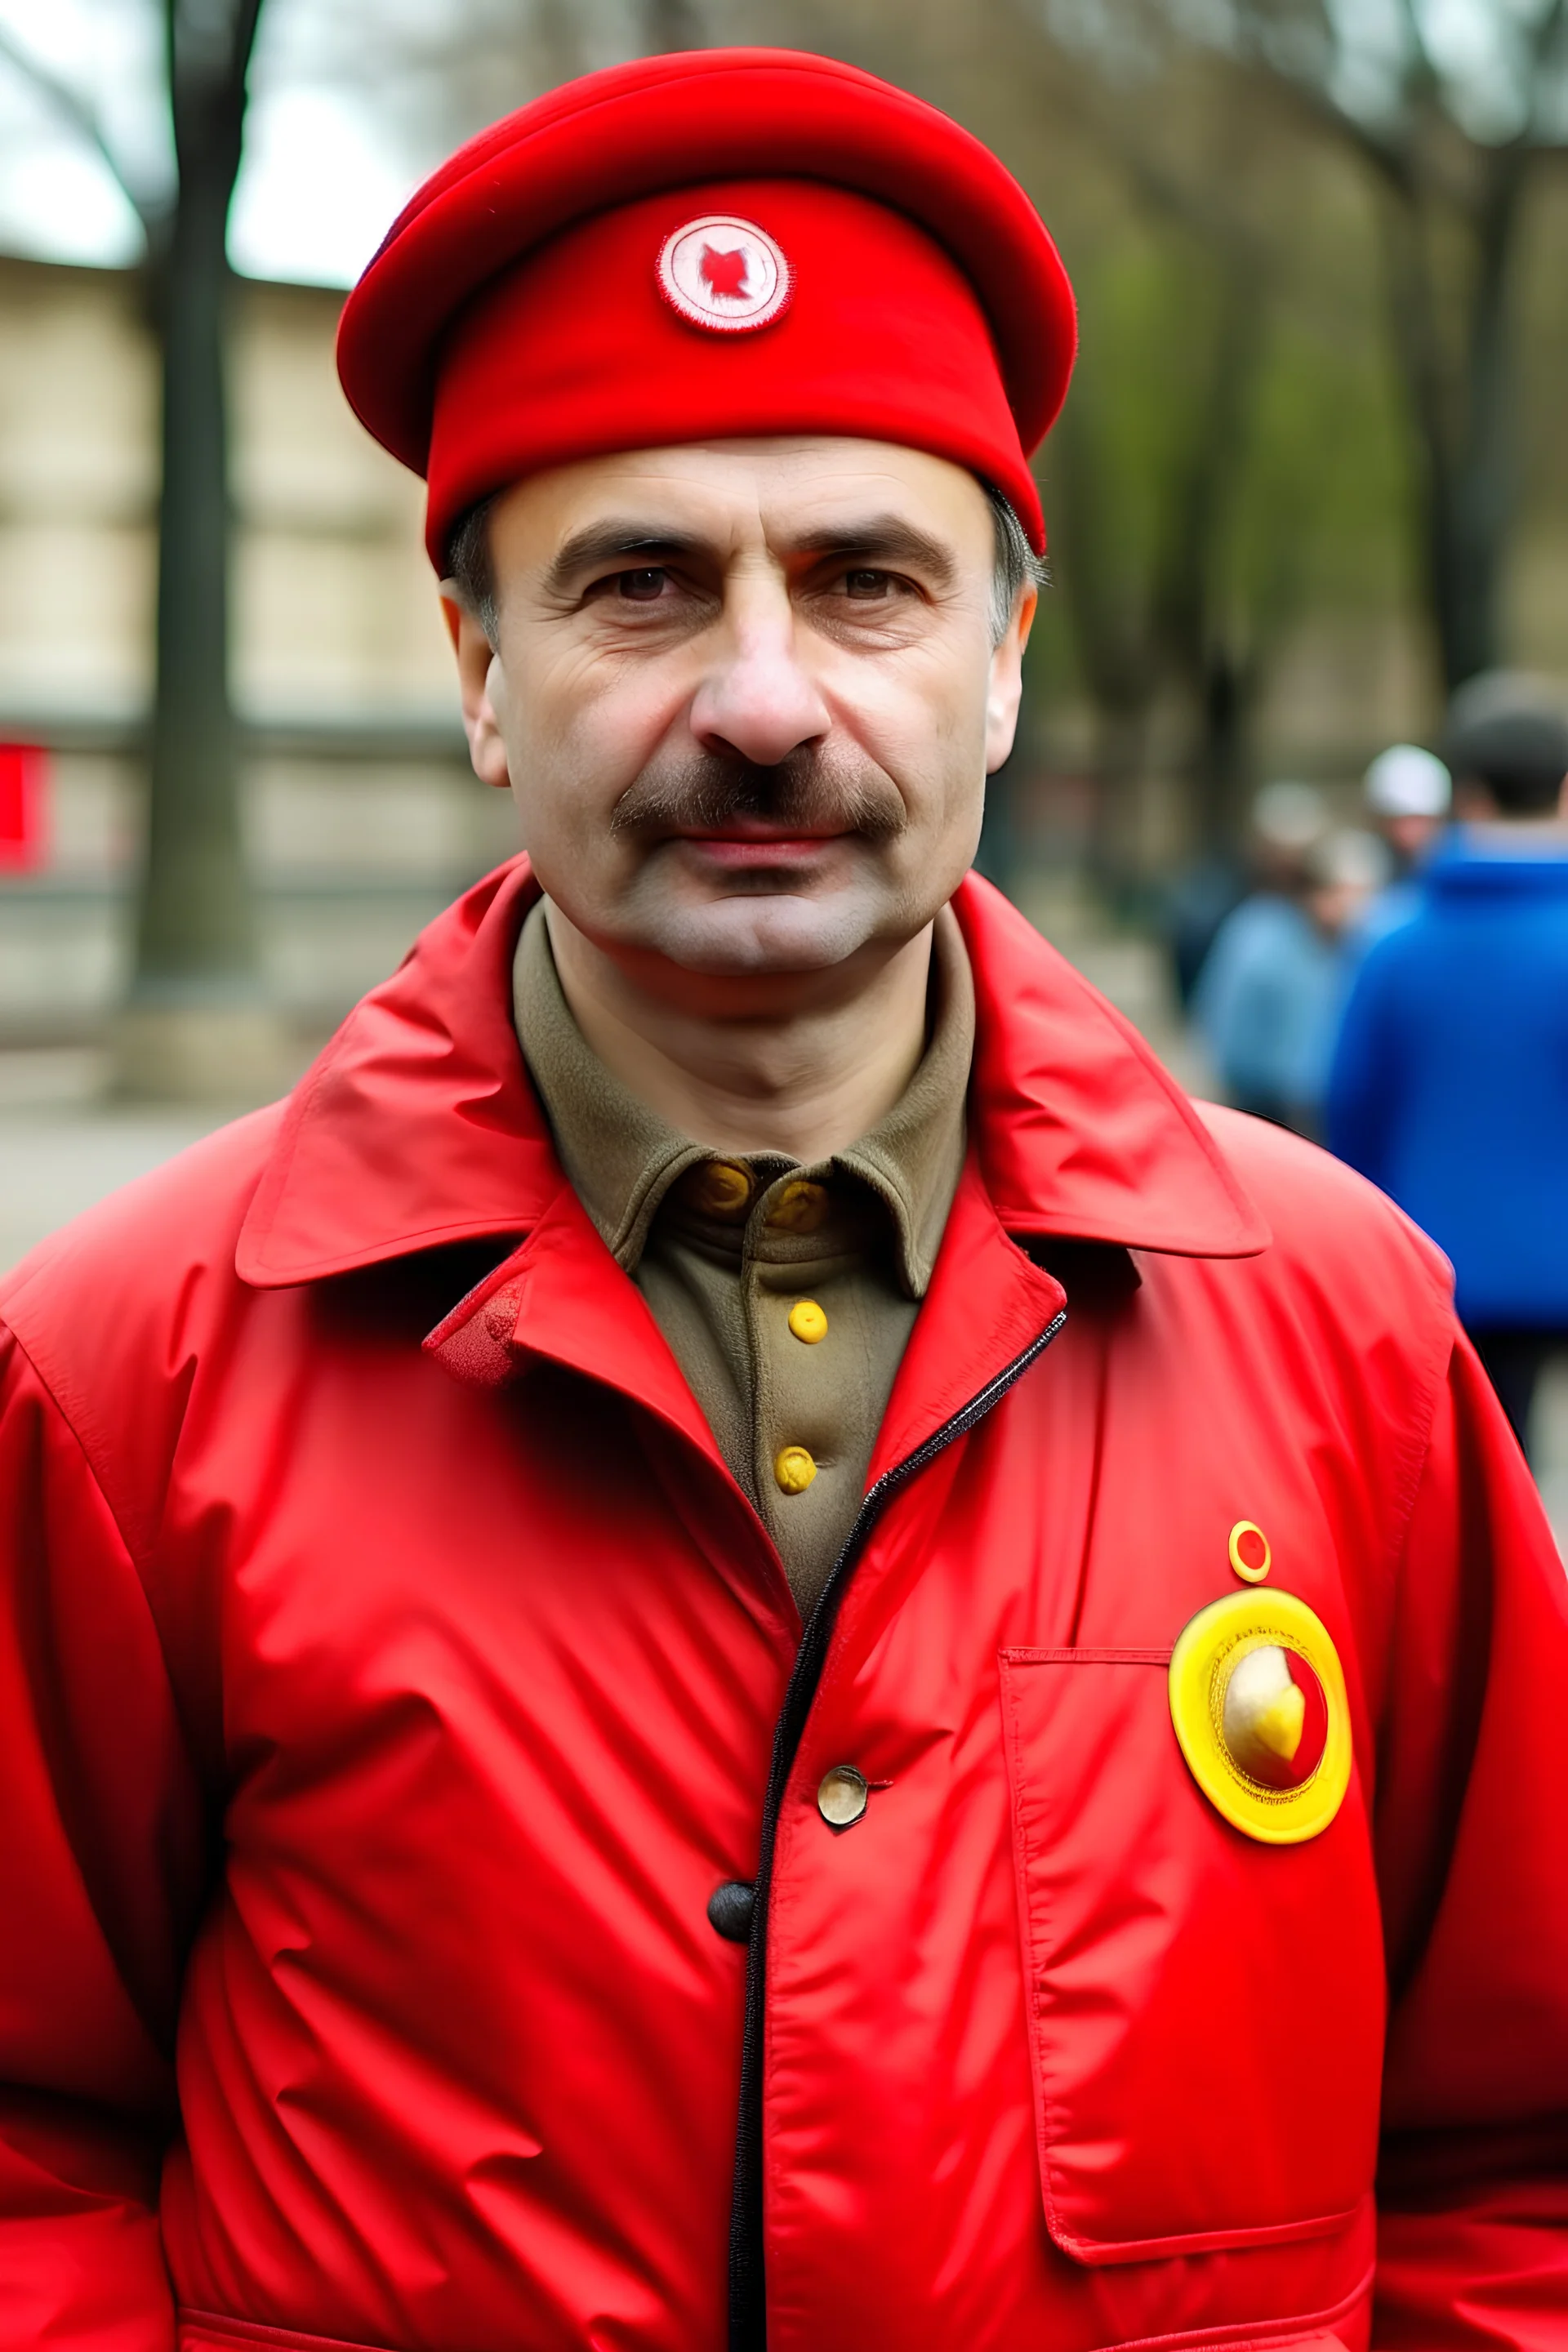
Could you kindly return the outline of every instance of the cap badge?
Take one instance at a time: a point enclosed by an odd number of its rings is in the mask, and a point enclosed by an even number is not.
[[[792,292],[792,272],[780,248],[764,231],[740,217],[710,215],[688,222],[667,237],[659,256],[657,275],[661,292],[679,315],[692,324],[715,332],[748,332],[768,326],[785,310]]]
[[[1248,1836],[1268,1843],[1294,1843],[1317,1836],[1333,1821],[1349,1786],[1352,1755],[1349,1709],[1342,1669],[1326,1626],[1300,1599],[1276,1589],[1231,1593],[1199,1612],[1184,1630],[1173,1652],[1169,1673],[1170,1710],[1178,1742],[1199,1787],[1224,1819]]]

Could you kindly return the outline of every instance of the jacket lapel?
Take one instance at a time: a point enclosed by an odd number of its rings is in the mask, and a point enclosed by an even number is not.
[[[519,929],[539,891],[524,858],[489,877],[430,926],[399,971],[358,1006],[292,1097],[236,1249],[241,1279],[260,1288],[292,1286],[458,1241],[559,1230],[564,1178],[522,1061],[511,1019],[511,964]],[[1268,1246],[1268,1228],[1190,1103],[1130,1025],[989,886],[971,875],[954,899],[974,973],[978,1028],[969,1108],[977,1181],[991,1202],[995,1250],[1006,1253],[1005,1232],[1199,1256],[1248,1256]],[[1010,1327],[1009,1299],[1043,1298],[1012,1253],[970,1269],[970,1280],[996,1284],[997,1332]],[[529,1262],[543,1276],[554,1243]],[[615,1293],[624,1320],[631,1285]]]
[[[473,1386],[500,1386],[519,1378],[533,1360],[545,1360],[627,1393],[704,1454],[728,1476],[710,1429],[647,1303],[610,1254],[572,1188],[563,1181],[521,1244],[459,1302],[423,1342],[426,1349],[455,1377]]]

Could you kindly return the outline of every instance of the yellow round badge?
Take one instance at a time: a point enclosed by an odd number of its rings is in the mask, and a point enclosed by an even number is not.
[[[1320,1834],[1336,1815],[1349,1785],[1352,1758],[1349,1710],[1342,1670],[1327,1629],[1303,1601],[1276,1589],[1233,1592],[1200,1612],[1183,1631],[1172,1655],[1169,1675],[1170,1709],[1178,1741],[1199,1787],[1225,1819],[1251,1838],[1272,1843],[1300,1843]]]

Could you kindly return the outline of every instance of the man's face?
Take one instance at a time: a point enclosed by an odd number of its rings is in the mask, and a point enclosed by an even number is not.
[[[1000,647],[991,642],[994,524],[981,487],[956,465],[873,442],[813,438],[680,446],[577,463],[526,480],[495,502],[490,530],[500,624],[493,650],[473,616],[451,607],[473,762],[486,782],[511,784],[538,879],[562,915],[639,985],[693,1006],[738,988],[748,1000],[873,970],[922,929],[963,878],[978,838],[985,776],[1011,749],[1033,593],[1022,596]]]
[[[1404,814],[1382,819],[1379,828],[1401,866],[1408,867],[1418,862],[1430,847],[1444,824],[1442,817],[1421,814]]]

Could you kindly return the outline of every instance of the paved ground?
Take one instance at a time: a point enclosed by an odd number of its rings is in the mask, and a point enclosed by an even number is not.
[[[226,1113],[116,1108],[100,1099],[101,1066],[93,1055],[76,1052],[45,1055],[0,1054],[0,1269],[10,1265],[38,1239],[114,1189],[155,1167],[222,1121]],[[1170,1023],[1144,952],[1121,944],[1079,957],[1099,984],[1143,1026],[1188,1085],[1204,1083],[1201,1066]],[[1565,1357],[1547,1375],[1538,1409],[1539,1480],[1561,1544],[1568,1554],[1568,1360]]]

